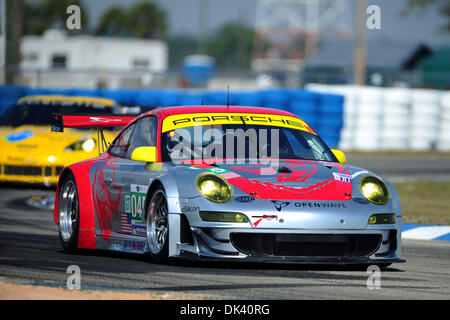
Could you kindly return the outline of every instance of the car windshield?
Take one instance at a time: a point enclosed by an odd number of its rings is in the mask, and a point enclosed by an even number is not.
[[[222,124],[218,125],[209,125],[181,128],[162,133],[161,144],[161,154],[163,161],[177,161],[201,159],[262,159],[266,158],[279,159],[301,159],[337,162],[335,156],[319,136],[307,131],[284,127],[259,125],[239,124]]]
[[[0,126],[8,126],[17,127],[23,125],[50,125],[52,113],[69,114],[109,114],[113,113],[113,108],[99,104],[84,103],[66,103],[58,101],[25,101],[27,102],[16,103],[7,109],[0,118]]]

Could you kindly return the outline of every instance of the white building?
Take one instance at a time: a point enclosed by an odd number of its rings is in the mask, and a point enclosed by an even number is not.
[[[158,76],[166,72],[168,67],[168,47],[164,41],[127,38],[99,37],[85,35],[73,36],[66,36],[63,30],[49,30],[42,36],[23,36],[21,45],[22,61],[21,59],[22,80],[23,84],[34,86],[73,87],[96,87],[101,83],[107,87],[151,87]]]

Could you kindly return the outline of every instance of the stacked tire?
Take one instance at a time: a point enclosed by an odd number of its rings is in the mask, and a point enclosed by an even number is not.
[[[358,97],[357,104],[357,115],[355,120],[354,137],[354,149],[365,151],[372,151],[379,150],[380,146],[381,116],[383,111],[382,96],[382,89],[374,87],[358,87],[356,93]]]
[[[381,129],[380,136],[381,134],[380,149],[385,150],[404,150],[408,148],[409,133],[410,125],[409,126],[410,103],[411,97],[410,90],[403,88],[386,88],[384,94],[384,109],[381,118]]]
[[[440,95],[438,91],[425,89],[417,89],[412,91],[411,102],[411,112],[409,136],[409,149],[416,151],[423,151],[433,149],[435,148],[439,130]]]
[[[445,92],[441,94],[440,104],[441,104],[439,131],[437,141],[437,149],[440,151],[446,151],[446,152],[450,151],[450,92]]]

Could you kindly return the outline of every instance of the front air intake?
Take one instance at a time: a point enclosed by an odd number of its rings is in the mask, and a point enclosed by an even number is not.
[[[381,243],[382,236],[379,234],[342,234],[338,235],[316,234],[300,234],[238,233],[231,233],[231,242],[236,249],[245,254],[256,257],[264,257],[268,256],[279,257],[283,256],[290,257],[366,257],[371,255],[376,252]]]

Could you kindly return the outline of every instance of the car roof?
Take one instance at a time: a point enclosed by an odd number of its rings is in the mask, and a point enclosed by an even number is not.
[[[111,99],[97,97],[75,96],[51,95],[35,95],[33,96],[26,96],[19,99],[18,103],[33,101],[39,102],[40,101],[66,102],[81,103],[85,103],[100,104],[108,107],[112,107],[116,105],[115,101]]]
[[[172,115],[191,113],[247,113],[264,114],[268,114],[288,116],[292,116],[297,118],[297,116],[289,112],[282,110],[263,107],[237,106],[224,106],[220,105],[209,106],[178,106],[161,108],[157,108],[150,111],[143,115],[155,114],[160,113],[162,118]]]

